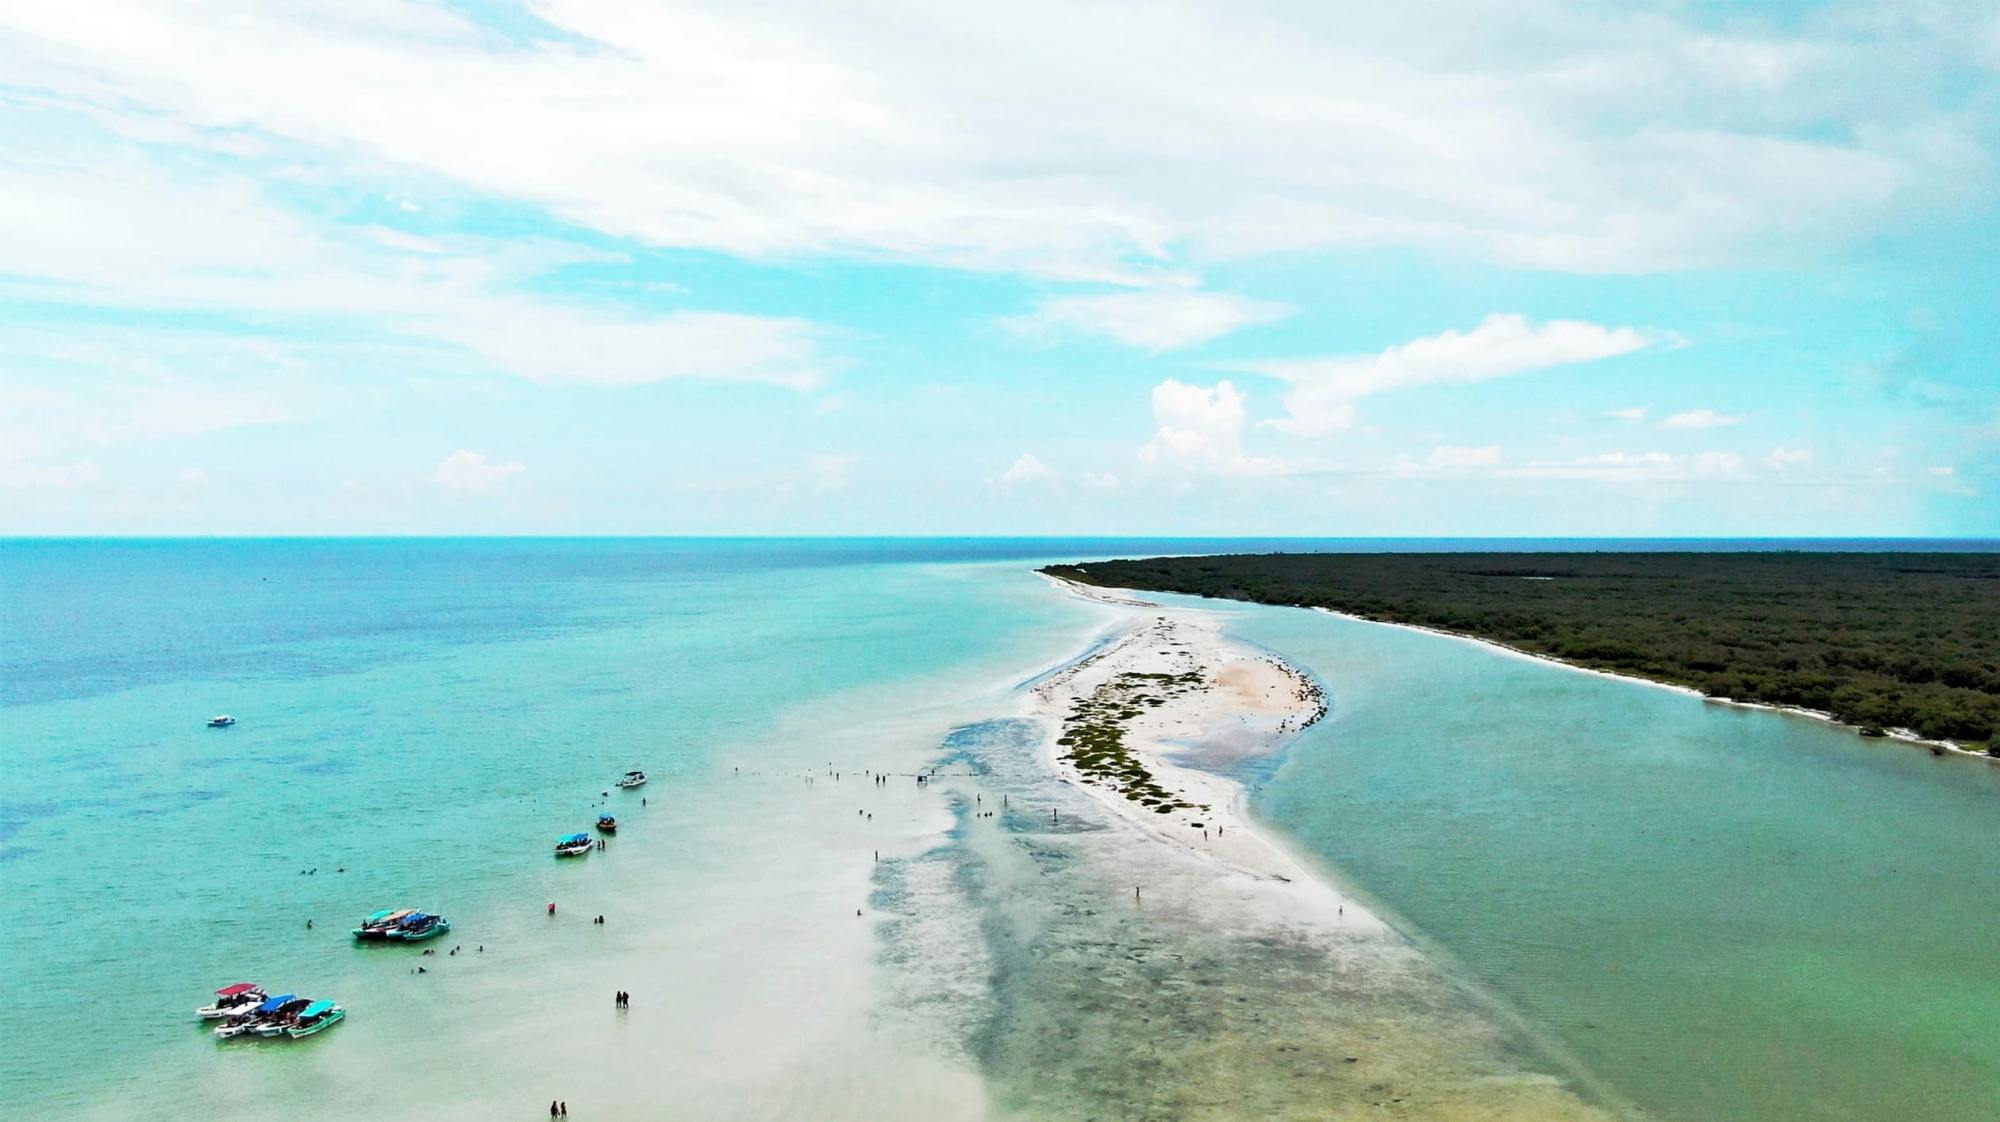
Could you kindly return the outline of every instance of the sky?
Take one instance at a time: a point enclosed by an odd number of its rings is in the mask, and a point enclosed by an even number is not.
[[[1989,3],[1186,3],[666,3],[631,0],[0,1],[0,534],[1057,534],[2000,537],[2000,9]]]

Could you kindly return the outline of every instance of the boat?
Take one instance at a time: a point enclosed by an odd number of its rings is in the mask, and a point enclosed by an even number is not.
[[[587,834],[575,833],[565,837],[558,842],[555,848],[555,856],[560,857],[570,857],[589,853],[595,844]]]
[[[605,834],[615,833],[617,826],[617,822],[614,816],[608,813],[599,815],[596,821],[596,828]]]
[[[405,917],[386,934],[388,938],[411,942],[424,940],[450,931],[449,921],[440,915],[418,912]]]
[[[300,1013],[306,1008],[316,1003],[313,998],[295,997],[282,1005],[269,1016],[258,1021],[250,1031],[262,1037],[275,1037],[281,1035],[289,1028],[296,1024]]]
[[[219,1019],[246,1012],[263,1002],[267,996],[261,986],[249,983],[237,983],[215,991],[216,998],[214,1002],[196,1010],[197,1016],[203,1019]]]
[[[224,728],[232,726],[236,723],[236,719],[232,716],[224,714],[213,717],[207,722],[207,726],[211,728]]]
[[[617,786],[628,789],[634,788],[644,785],[647,781],[647,776],[642,770],[634,769],[627,772],[622,779],[618,781]]]
[[[227,1023],[214,1029],[214,1035],[220,1039],[229,1039],[253,1031],[268,1018],[276,1015],[279,1009],[296,1000],[296,995],[288,993],[270,997],[251,1010],[232,1016]]]
[[[379,911],[365,918],[360,926],[354,929],[352,933],[356,939],[367,941],[380,941],[390,937],[390,932],[404,919],[418,913],[413,909],[395,909]]]
[[[344,1019],[345,1009],[332,1001],[322,1000],[314,1002],[299,1012],[295,1022],[284,1029],[285,1034],[294,1039],[302,1038],[319,1032]]]

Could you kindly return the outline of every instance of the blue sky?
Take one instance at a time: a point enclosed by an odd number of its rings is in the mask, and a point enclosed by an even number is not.
[[[2000,535],[1999,13],[1989,4],[1274,5],[1255,15],[1224,5],[661,4],[605,0],[488,4],[361,0],[233,5],[81,1],[0,11],[0,533],[1121,533],[1361,535]]]

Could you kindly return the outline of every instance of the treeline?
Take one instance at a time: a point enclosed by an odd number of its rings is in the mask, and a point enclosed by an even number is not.
[[[2000,752],[2000,554],[1761,552],[1757,553],[1287,554],[1162,558],[1051,566],[1047,573],[1082,583],[1338,610],[1371,619],[1426,626],[1481,637],[1585,666],[1693,687],[1707,695],[1822,710],[1872,733],[1898,728]]]

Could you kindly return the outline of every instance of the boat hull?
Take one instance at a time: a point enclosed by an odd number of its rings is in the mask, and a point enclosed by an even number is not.
[[[295,1025],[284,1030],[291,1039],[300,1039],[321,1032],[344,1019],[345,1013],[344,1009],[337,1009],[308,1025]]]

